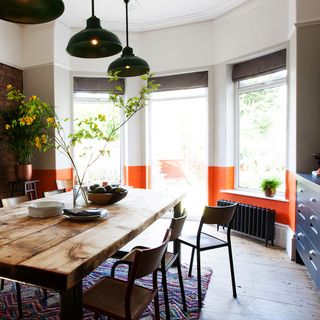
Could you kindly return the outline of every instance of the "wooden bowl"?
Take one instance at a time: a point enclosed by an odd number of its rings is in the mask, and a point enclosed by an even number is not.
[[[117,202],[121,200],[127,196],[128,191],[123,191],[125,192],[111,193],[88,193],[88,199],[94,204],[112,204]]]

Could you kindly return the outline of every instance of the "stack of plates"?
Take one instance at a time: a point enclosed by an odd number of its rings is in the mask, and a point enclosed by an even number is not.
[[[63,210],[64,206],[64,204],[60,202],[54,201],[44,201],[40,202],[34,203],[28,206],[29,214],[29,216],[36,218],[44,218],[53,217],[61,214]]]

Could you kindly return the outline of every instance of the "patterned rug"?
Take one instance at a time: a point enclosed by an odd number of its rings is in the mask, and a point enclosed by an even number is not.
[[[188,309],[187,314],[183,311],[179,284],[177,272],[175,268],[171,269],[167,274],[168,289],[169,295],[171,318],[172,320],[185,319],[199,319],[199,314],[197,304],[197,284],[196,277],[188,277],[188,268],[182,265],[185,292]],[[41,320],[56,320],[60,319],[59,294],[53,291],[48,291],[48,298],[46,301],[43,296],[43,291],[39,288],[26,285],[22,285],[21,289],[24,319]],[[10,281],[5,281],[5,287],[0,293],[0,319],[18,319],[17,312],[17,306],[14,283]],[[84,291],[96,281],[103,276],[110,275],[110,271],[112,264],[115,260],[109,259],[84,279],[83,283]],[[212,272],[210,268],[202,268],[202,298],[204,299],[210,280]],[[150,304],[144,313],[141,319],[146,320],[153,320],[154,308],[153,304]],[[160,313],[161,319],[165,319],[165,314],[162,288],[159,285],[160,291],[159,290]],[[116,277],[126,280],[127,269],[124,265],[117,267]],[[152,281],[151,277],[147,277],[139,280],[141,285],[152,288]],[[84,309],[83,319],[88,320],[94,320],[94,314]],[[161,278],[160,272],[158,278],[160,284]]]

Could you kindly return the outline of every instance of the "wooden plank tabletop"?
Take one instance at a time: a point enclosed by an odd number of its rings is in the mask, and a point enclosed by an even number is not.
[[[29,202],[6,208],[0,208],[0,277],[7,278],[59,290],[66,290],[72,287],[114,253],[144,230],[168,210],[179,204],[184,197],[184,193],[164,190],[129,189],[127,197],[114,205],[99,206],[107,209],[111,215],[104,218],[88,221],[76,221],[67,219],[62,216],[43,219],[37,219],[28,216],[28,208]],[[45,201],[49,199],[53,199],[65,203],[66,207],[72,208],[72,193],[68,192],[44,199],[39,199],[31,202]],[[92,205],[88,207],[97,207],[97,205]]]

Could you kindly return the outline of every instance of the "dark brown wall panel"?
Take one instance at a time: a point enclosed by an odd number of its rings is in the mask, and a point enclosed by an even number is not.
[[[21,90],[23,89],[23,83],[22,70],[0,63],[0,109],[4,110],[11,105],[6,98],[6,85],[11,84],[15,87]],[[2,198],[8,196],[8,181],[15,179],[15,175],[14,168],[15,161],[14,157],[7,147],[3,141],[3,136],[0,136],[0,153],[1,157],[0,166],[0,197]],[[1,118],[0,123],[2,128],[4,124]]]

